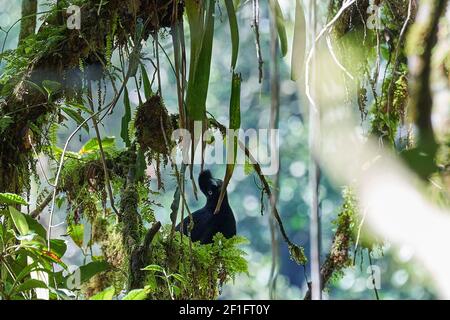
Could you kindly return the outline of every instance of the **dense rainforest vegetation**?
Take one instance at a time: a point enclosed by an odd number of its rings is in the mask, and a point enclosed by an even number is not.
[[[256,283],[264,264],[268,266],[263,286],[268,298],[319,299],[324,295],[341,298],[421,298],[450,297],[450,283],[444,274],[449,266],[445,230],[450,203],[450,117],[450,1],[438,0],[291,0],[54,0],[3,0],[0,17],[20,15],[0,22],[0,300],[47,299],[204,299],[256,297],[237,293]],[[237,220],[238,234],[229,238],[218,232],[205,245],[190,238],[194,225],[192,214],[211,190],[201,190],[196,177],[203,169],[211,169],[220,189],[214,215],[229,200]],[[410,274],[377,268],[377,258],[391,266],[396,264],[390,245],[413,250],[426,275],[411,292],[394,295],[398,287],[379,283],[384,273],[399,283]],[[282,137],[270,141],[268,155],[233,131],[264,128]],[[341,282],[351,270],[361,269],[363,285],[369,293],[346,293]],[[175,227],[187,217],[190,222],[184,235]],[[222,163],[217,146],[225,152]],[[416,264],[407,258],[412,270]]]

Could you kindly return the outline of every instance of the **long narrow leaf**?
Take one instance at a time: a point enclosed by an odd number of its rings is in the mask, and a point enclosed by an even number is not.
[[[151,87],[151,84],[149,79],[148,74],[143,64],[141,64],[141,72],[144,89],[144,94],[147,101],[153,94]]]
[[[99,144],[97,138],[91,138],[80,150],[78,153],[82,155],[99,151]],[[102,146],[105,151],[113,149],[115,146],[115,137],[106,137],[102,139]]]
[[[25,217],[23,213],[22,213],[12,206],[9,206],[9,211],[14,224],[22,237],[26,235],[29,234],[29,228]]]
[[[302,73],[303,66],[305,58],[306,46],[306,25],[304,13],[302,5],[300,0],[296,0],[296,9],[295,20],[294,35],[292,51],[291,66],[291,79],[295,81],[299,78]]]
[[[79,125],[86,121],[85,120],[76,110],[66,107],[62,107],[61,109],[71,118],[75,121],[77,125]],[[83,129],[85,129],[88,134],[89,132],[89,127],[87,123],[87,122],[82,125]]]
[[[198,58],[193,60],[191,58],[191,65],[186,102],[190,119],[196,121],[201,121],[205,119],[206,111],[206,100],[208,91],[210,74],[214,28],[214,17],[215,1],[206,1],[205,20],[204,27],[195,31],[203,33],[200,44],[198,38],[193,44],[195,48],[194,53],[198,50]],[[194,21],[196,26],[199,23]],[[193,37],[191,29],[191,37]],[[197,48],[200,45],[200,49]]]
[[[127,148],[131,146],[131,142],[129,136],[129,124],[131,120],[131,107],[129,97],[128,90],[125,86],[124,91],[124,104],[125,112],[121,122],[121,134],[120,132],[121,137],[125,144]],[[144,89],[145,87],[145,79],[144,81]]]
[[[234,73],[232,80],[232,87],[230,100],[230,104],[229,117],[230,115],[229,129],[233,131],[234,134],[228,134],[227,141],[227,165],[224,180],[218,202],[215,211],[216,214],[219,211],[226,192],[226,189],[232,176],[234,171],[237,154],[238,140],[238,135],[237,131],[240,127],[241,123],[240,100],[241,88],[241,75]]]
[[[232,59],[231,66],[232,70],[235,70],[238,56],[239,48],[239,32],[236,14],[235,7],[233,3],[233,0],[225,0],[226,9],[227,9],[230,27],[232,46]]]
[[[288,49],[287,35],[286,33],[285,22],[283,14],[280,6],[278,0],[270,0],[274,3],[271,4],[274,5],[277,30],[280,42],[281,53],[283,57],[286,56]]]

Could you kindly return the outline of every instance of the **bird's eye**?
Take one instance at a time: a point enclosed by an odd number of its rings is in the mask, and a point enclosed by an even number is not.
[[[208,190],[208,195],[212,196],[211,195],[214,193],[210,190]]]

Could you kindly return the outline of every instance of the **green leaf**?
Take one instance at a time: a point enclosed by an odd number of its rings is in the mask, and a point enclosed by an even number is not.
[[[60,158],[62,154],[63,150],[60,148],[54,145],[51,145],[51,149],[54,154],[54,155],[56,158]],[[79,153],[77,153],[69,151],[66,150],[65,154],[65,158],[68,157],[75,159],[79,159],[81,158]]]
[[[151,87],[151,84],[149,79],[148,74],[143,64],[141,64],[141,70],[142,78],[144,89],[144,93],[146,100],[150,99],[150,98],[153,94]]]
[[[29,228],[29,230],[35,233],[39,236],[44,239],[46,238],[46,231],[44,227],[35,219],[29,215],[24,215],[25,218]]]
[[[68,233],[74,242],[78,247],[82,248],[84,239],[84,225],[82,224],[74,225],[73,223],[69,228]]]
[[[241,86],[241,75],[233,73],[232,86],[230,101],[230,107],[229,111],[230,117],[229,129],[235,130],[234,135],[233,133],[231,138],[230,135],[227,140],[227,164],[226,171],[218,201],[216,207],[215,212],[218,212],[221,206],[223,200],[226,193],[226,189],[230,181],[234,171],[237,154],[238,144],[238,139],[237,131],[240,127],[241,123],[240,104]]]
[[[147,297],[149,292],[148,288],[143,288],[145,289],[140,289],[132,290],[125,296],[124,296],[122,300],[145,300]]]
[[[161,266],[153,264],[151,265],[149,265],[142,269],[142,270],[149,271],[158,272],[162,272],[163,274],[164,270]]]
[[[5,115],[0,118],[0,134],[3,133],[3,132],[10,124],[14,122],[12,118],[13,117],[7,116]]]
[[[99,150],[99,146],[97,138],[92,138],[82,147],[78,153],[81,155],[97,152]],[[115,137],[105,137],[105,138],[100,141],[102,141],[102,145],[104,150],[111,149],[115,146]]]
[[[48,97],[48,95],[40,86],[33,82],[28,80],[24,80],[24,84],[25,83],[30,86],[37,91],[41,93],[44,97]]]
[[[288,49],[287,37],[284,17],[280,6],[278,0],[269,0],[272,1],[274,6],[277,29],[278,34],[280,42],[281,52],[283,57],[286,56]]]
[[[57,92],[61,89],[61,84],[58,82],[53,81],[49,80],[44,80],[42,83],[43,88],[44,88],[47,93],[49,100],[53,94]]]
[[[42,281],[35,279],[29,279],[17,287],[17,289],[13,290],[17,293],[27,291],[38,288],[48,288],[48,286]]]
[[[16,278],[16,281],[19,282],[26,277],[29,277],[31,273],[32,272],[36,270],[39,266],[37,262],[32,262],[34,263],[29,264],[21,270],[19,274]]]
[[[79,111],[85,112],[91,115],[93,114],[91,110],[83,105],[83,104],[78,103],[70,101],[65,104],[66,106],[74,110]]]
[[[111,266],[105,261],[94,261],[82,266],[79,268],[80,276],[80,282],[83,283],[87,281],[95,275],[101,272],[108,270]]]
[[[225,0],[225,3],[229,19],[232,47],[232,59],[231,66],[232,70],[235,70],[237,60],[238,56],[239,46],[239,32],[236,14],[235,7],[233,3],[233,0]]]
[[[9,206],[9,211],[12,219],[16,228],[22,236],[28,235],[30,231],[24,214],[19,211],[15,208],[11,206]]]
[[[15,194],[9,193],[0,193],[0,204],[11,205],[27,205],[28,203],[20,196]]]
[[[186,279],[181,275],[179,274],[172,274],[169,276],[173,277],[173,278],[181,283],[187,283]]]
[[[16,236],[17,240],[24,242],[29,242],[33,241],[33,239],[38,235],[35,233],[31,232],[27,234],[22,236],[23,235],[18,235]]]
[[[125,112],[121,122],[121,134],[120,132],[121,137],[124,142],[126,147],[130,147],[131,146],[131,142],[129,136],[129,124],[131,120],[131,108],[128,90],[125,86],[124,91],[124,104]],[[144,88],[145,86],[145,80],[144,82]]]
[[[70,108],[66,107],[61,107],[62,110],[71,118],[75,121],[78,126],[82,124],[85,120],[80,114],[79,112]],[[89,133],[89,126],[87,122],[85,122],[82,127],[86,130],[87,133]]]
[[[177,286],[173,285],[172,288],[173,291],[175,296],[178,296],[181,292],[181,288],[180,288]]]
[[[52,252],[54,253],[61,259],[64,255],[67,249],[67,245],[65,241],[60,239],[51,239],[50,242],[50,247]]]
[[[298,79],[302,73],[303,67],[305,61],[306,49],[306,26],[305,17],[302,5],[300,0],[296,0],[296,6],[295,21],[293,42],[291,62],[291,79],[294,81]]]
[[[188,115],[191,120],[198,121],[204,120],[206,116],[206,101],[209,84],[213,40],[214,30],[214,21],[215,1],[207,1],[204,9],[200,8],[196,0],[187,0],[186,5],[191,34],[191,61],[189,73],[189,78],[186,97],[186,103],[188,111]]]
[[[89,300],[112,300],[114,296],[115,292],[115,291],[114,287],[110,287],[98,293],[90,298]]]

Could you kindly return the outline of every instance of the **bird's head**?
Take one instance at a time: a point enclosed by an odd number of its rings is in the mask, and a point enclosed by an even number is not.
[[[221,189],[223,184],[223,180],[213,178],[211,173],[209,170],[205,170],[200,173],[199,178],[198,180],[200,189],[206,197],[207,198],[207,202],[213,204],[217,204],[218,199],[220,195]]]

